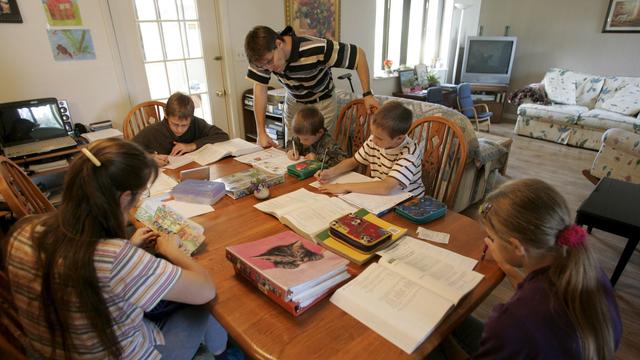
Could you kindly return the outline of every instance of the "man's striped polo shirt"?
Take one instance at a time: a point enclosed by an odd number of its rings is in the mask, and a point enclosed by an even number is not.
[[[289,58],[283,73],[272,72],[283,85],[291,96],[299,102],[304,102],[324,99],[330,97],[334,90],[334,86],[331,71],[332,67],[342,68],[354,70],[358,60],[358,49],[355,45],[338,42],[327,39],[308,36],[297,36],[289,25],[279,35],[292,37],[292,46]],[[272,71],[259,69],[250,63],[247,74],[248,79],[264,85],[269,85]]]

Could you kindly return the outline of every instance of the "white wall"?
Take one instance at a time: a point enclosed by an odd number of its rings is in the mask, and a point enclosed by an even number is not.
[[[503,35],[505,25],[511,25],[511,35],[519,37],[511,80],[511,89],[514,90],[533,82],[539,82],[550,67],[559,67],[592,74],[605,75],[640,76],[640,33],[601,33],[602,28],[609,1],[605,0],[521,0],[517,1],[503,0],[483,0],[479,24],[484,26],[484,36]],[[516,109],[511,106],[507,110],[513,118]]]
[[[61,99],[68,99],[73,121],[87,123],[109,119],[120,125],[130,106],[121,74],[120,67],[111,38],[111,23],[102,1],[79,1],[83,27],[90,30],[96,53],[96,60],[71,61],[59,62],[54,61],[47,34],[47,21],[41,1],[18,1],[24,23],[18,24],[0,24],[0,43],[2,47],[0,54],[0,102],[5,102],[44,97],[55,97]]]

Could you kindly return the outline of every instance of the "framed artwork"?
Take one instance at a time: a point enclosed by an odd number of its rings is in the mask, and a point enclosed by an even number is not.
[[[340,0],[285,0],[285,19],[287,25],[291,25],[298,35],[307,35],[332,39],[339,42],[340,6]]]
[[[407,94],[419,92],[423,89],[422,88],[419,83],[414,69],[410,69],[406,70],[399,70],[398,73],[400,82],[400,86],[403,94]]]
[[[0,23],[21,23],[23,22],[16,0],[0,0]]]
[[[82,24],[79,7],[76,0],[42,0],[42,2],[47,18],[49,25],[54,26],[81,26]]]
[[[623,33],[640,32],[640,0],[610,0],[602,32],[607,33],[609,32],[614,33]]]

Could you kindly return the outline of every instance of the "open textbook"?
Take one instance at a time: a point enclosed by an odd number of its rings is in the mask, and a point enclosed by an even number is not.
[[[235,138],[227,141],[211,144],[206,144],[199,149],[190,153],[180,156],[169,156],[169,165],[164,167],[168,169],[175,169],[188,163],[194,161],[202,165],[213,163],[227,156],[240,156],[261,150],[261,147],[253,143],[251,143],[239,138]]]
[[[332,221],[342,216],[356,211],[356,208],[336,197],[330,197],[326,195],[314,193],[304,189],[300,189],[293,192],[288,193],[266,201],[255,204],[254,207],[261,211],[274,215],[282,223],[286,225],[300,235],[312,241],[316,241],[315,237],[321,232],[327,229]]]
[[[406,235],[395,244],[379,253],[381,257],[378,262],[371,265],[356,278],[335,292],[331,299],[333,303],[400,348],[407,353],[413,352],[432,332],[449,311],[470,291],[482,280],[483,275],[472,270],[477,261],[472,259],[421,241]]]

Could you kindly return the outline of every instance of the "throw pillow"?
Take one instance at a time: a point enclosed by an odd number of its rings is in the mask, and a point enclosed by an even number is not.
[[[640,112],[640,87],[630,84],[618,90],[610,97],[604,101],[600,107],[603,109],[622,114],[632,116]]]
[[[576,82],[568,76],[564,76],[565,72],[558,71],[551,72],[551,71],[546,74],[543,83],[549,99],[554,103],[570,105],[576,105]]]

